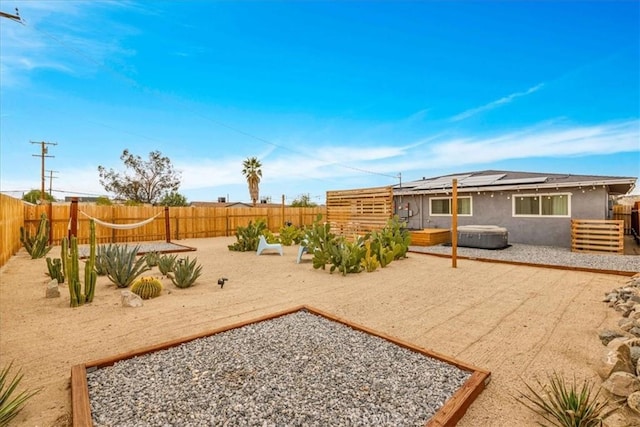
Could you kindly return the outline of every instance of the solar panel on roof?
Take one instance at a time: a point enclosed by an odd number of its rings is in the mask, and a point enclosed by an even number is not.
[[[484,186],[493,184],[496,181],[507,175],[505,174],[495,174],[493,175],[471,176],[460,181],[459,184],[460,187],[479,186]]]
[[[525,184],[542,183],[547,181],[548,177],[545,176],[543,177],[518,178],[511,179],[500,180],[494,184],[498,185],[510,185]]]
[[[464,175],[454,175],[452,176],[435,178],[431,180],[428,180],[416,187],[414,189],[424,190],[431,189],[446,188],[450,188],[452,185],[452,180],[457,178],[459,182],[460,181],[465,178],[471,176],[468,174]]]

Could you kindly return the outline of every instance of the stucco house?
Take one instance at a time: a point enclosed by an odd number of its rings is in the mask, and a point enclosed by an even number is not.
[[[453,179],[457,179],[458,203],[458,225],[495,225],[507,228],[509,243],[571,247],[571,219],[612,219],[613,197],[631,192],[636,182],[637,177],[625,177],[486,170],[420,179],[399,184],[393,188],[395,211],[407,224],[409,229],[451,228],[452,185]]]

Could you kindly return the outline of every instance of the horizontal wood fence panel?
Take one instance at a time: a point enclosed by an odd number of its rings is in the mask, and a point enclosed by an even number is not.
[[[344,235],[361,234],[372,231],[382,229],[393,215],[393,192],[391,186],[327,192],[327,220],[331,225],[331,229],[333,233]]]
[[[77,237],[80,244],[88,244],[90,217],[108,223],[121,225],[138,223],[153,218],[149,223],[132,229],[114,229],[96,223],[96,236],[98,244],[151,241],[180,240],[179,239],[233,236],[239,226],[247,226],[250,222],[254,223],[258,220],[264,220],[271,232],[277,233],[285,222],[298,226],[307,226],[312,224],[319,215],[326,216],[326,209],[322,207],[284,207],[280,206],[247,208],[207,207],[169,207],[169,237],[167,233],[164,206],[127,206],[121,205],[103,206],[87,203],[78,203]],[[17,221],[35,233],[42,213],[46,213],[52,225],[52,243],[57,246],[68,233],[70,223],[71,203],[41,206],[24,205],[20,200],[19,212],[25,215]],[[19,225],[16,237],[19,246]]]
[[[620,220],[572,220],[571,226],[572,246],[572,251],[577,252],[595,252],[624,253],[624,221]]]

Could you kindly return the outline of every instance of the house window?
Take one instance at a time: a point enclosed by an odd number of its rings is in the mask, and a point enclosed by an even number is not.
[[[540,216],[563,217],[570,217],[571,213],[570,206],[571,193],[564,193],[560,194],[513,195],[513,216]]]
[[[450,216],[452,211],[452,197],[446,198],[430,198],[430,215],[435,216]],[[472,216],[472,202],[471,197],[458,197],[458,205],[457,207],[458,215],[467,216]]]

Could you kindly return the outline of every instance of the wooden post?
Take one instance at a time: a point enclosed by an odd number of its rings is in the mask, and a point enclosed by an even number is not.
[[[165,206],[164,208],[165,222],[165,227],[166,241],[167,243],[171,243],[170,229],[169,206]]]
[[[285,196],[283,193],[282,198],[282,204],[281,208],[282,218],[282,225],[284,228],[285,224]]]
[[[452,212],[452,226],[451,230],[452,250],[452,268],[457,268],[457,209],[458,205],[457,194],[457,179],[452,179],[452,202],[451,206]]]
[[[78,225],[77,223],[78,219],[78,198],[73,196],[71,200],[70,211],[70,226],[68,232],[68,237],[70,240],[73,235],[77,237],[77,233]]]

